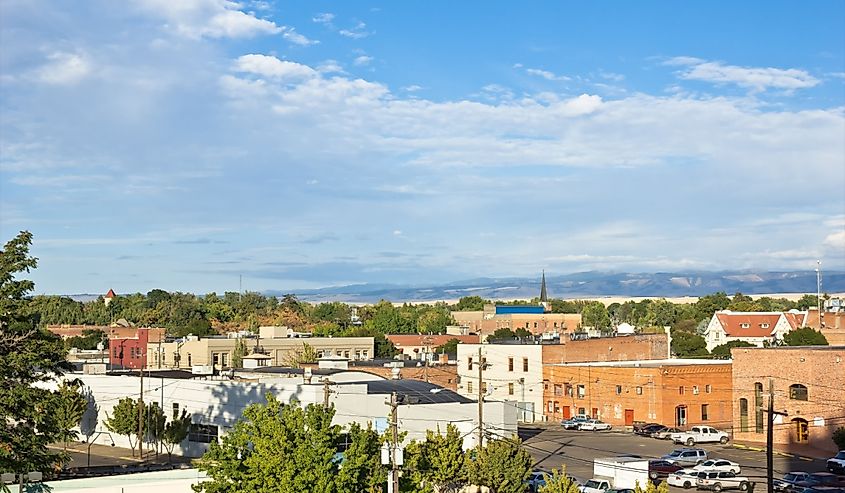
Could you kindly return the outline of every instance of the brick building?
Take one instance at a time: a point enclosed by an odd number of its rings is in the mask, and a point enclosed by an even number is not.
[[[458,339],[460,343],[479,343],[479,335],[432,335],[410,334],[402,334],[400,335],[386,335],[386,337],[400,352],[405,358],[416,360],[433,360],[437,359],[435,355],[436,348],[448,342],[453,339]]]
[[[348,361],[346,366],[348,370],[368,373],[379,376],[385,379],[416,380],[435,384],[453,391],[457,390],[457,366],[454,364],[438,363],[426,365],[418,364],[412,361],[377,361]],[[320,367],[320,363],[312,363],[299,365],[303,368],[316,369]]]
[[[808,312],[804,321],[804,325],[821,331],[830,345],[834,345],[838,346],[845,345],[845,311],[840,309],[837,311],[824,311],[820,321],[819,312],[817,308],[811,307]]]
[[[151,341],[151,332],[155,329],[145,328],[139,328],[135,330],[135,335],[131,337],[114,337],[109,340],[109,361],[113,367],[118,367],[136,369],[146,368],[147,363],[147,347],[149,343],[159,343],[161,335],[156,332],[155,341]]]
[[[684,428],[692,425],[705,424],[718,428],[728,428],[732,422],[731,361],[664,359],[656,360],[550,364],[544,365],[544,413],[547,419],[557,421],[579,414],[588,414],[616,426],[629,426],[638,421],[655,422]]]
[[[70,324],[50,324],[45,327],[47,330],[63,339],[67,339],[73,337],[82,337],[86,331],[102,331],[108,339],[136,338],[137,334],[138,328],[133,326],[124,326],[116,324],[110,325],[92,325]],[[166,332],[166,328],[150,327],[148,335],[150,342],[158,342],[159,338],[163,338]]]
[[[761,409],[768,406],[769,384],[773,385],[775,410],[788,413],[787,417],[775,416],[774,442],[779,448],[797,452],[809,447],[833,452],[836,448],[830,436],[837,427],[845,426],[845,346],[814,346],[810,347],[739,348],[732,349],[733,367],[733,417],[734,439],[750,442],[766,443],[766,415]]]
[[[568,335],[576,331],[581,325],[581,314],[548,313],[542,305],[521,307],[505,305],[503,306],[487,305],[483,311],[453,311],[452,316],[458,325],[468,327],[470,332],[480,334],[484,340],[498,329],[508,329],[514,331],[518,329],[524,329],[535,335]]]

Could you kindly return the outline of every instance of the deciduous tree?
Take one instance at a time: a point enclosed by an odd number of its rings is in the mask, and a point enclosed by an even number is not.
[[[530,475],[532,460],[528,452],[521,447],[521,442],[517,439],[497,439],[488,441],[484,447],[478,451],[475,460],[470,462],[468,469],[470,481],[477,485],[486,486],[494,493],[523,493],[525,487],[524,482]]]
[[[554,468],[551,475],[544,474],[543,476],[545,484],[539,488],[538,493],[579,493],[580,489],[578,483],[570,477],[565,474],[565,465],[559,470]]]
[[[79,425],[87,407],[87,401],[81,392],[82,383],[75,378],[74,380],[66,380],[61,383],[58,390],[59,396],[52,411],[60,427],[60,438],[64,445],[65,451],[69,441],[78,439],[79,433],[73,429]]]
[[[783,342],[788,346],[815,346],[820,345],[825,346],[829,344],[824,335],[819,331],[817,331],[810,327],[804,327],[788,332],[784,337]]]
[[[735,340],[724,344],[714,347],[711,352],[711,356],[715,359],[731,359],[731,348],[748,347],[753,347],[754,345],[745,341],[739,340]]]
[[[175,446],[180,444],[187,438],[192,420],[190,415],[183,408],[181,415],[174,412],[171,420],[167,422],[162,433],[161,442],[168,454],[168,462],[170,462]]]
[[[129,441],[133,457],[135,454],[135,446],[138,441],[139,423],[139,402],[130,397],[126,397],[119,400],[117,405],[113,407],[111,416],[107,415],[105,425],[108,430],[119,435],[126,435]]]

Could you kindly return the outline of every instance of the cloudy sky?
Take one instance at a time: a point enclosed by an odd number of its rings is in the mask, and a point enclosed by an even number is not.
[[[33,232],[40,266],[33,275],[39,293],[132,292],[158,288],[199,292],[237,290],[240,276],[245,290],[290,290],[360,282],[421,284],[483,276],[530,276],[596,270],[643,272],[674,270],[768,269],[812,270],[819,257],[827,270],[845,267],[845,2],[530,2],[367,2],[184,0],[79,1],[4,0],[0,5],[0,229],[4,242],[24,228]]]

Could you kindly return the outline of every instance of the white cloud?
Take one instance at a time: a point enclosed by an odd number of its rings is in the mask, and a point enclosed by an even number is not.
[[[688,67],[677,74],[680,78],[688,80],[700,80],[719,84],[730,83],[759,92],[769,89],[780,89],[789,91],[813,87],[821,82],[804,70],[796,69],[783,69],[767,67],[743,67],[732,65],[726,65],[719,62],[706,61],[690,57],[676,57],[664,62],[668,65]]]
[[[373,61],[373,57],[365,55],[363,55],[356,57],[353,61],[354,65],[359,66],[364,66],[368,65]]]
[[[72,84],[78,82],[87,76],[91,71],[91,64],[85,56],[75,53],[55,52],[47,56],[48,62],[39,69],[36,74],[36,78],[41,82],[48,84],[62,85],[63,84]]]
[[[845,251],[845,231],[839,231],[827,235],[823,242],[825,246],[836,250],[840,252]]]
[[[566,81],[571,80],[571,78],[563,75],[557,75],[552,72],[546,70],[530,68],[526,68],[525,72],[529,74],[529,75],[538,76],[551,81]],[[521,65],[517,64],[518,65],[521,67]]]
[[[332,22],[336,15],[332,13],[319,13],[312,18],[313,22],[322,24],[326,25],[330,27],[332,26]]]
[[[321,73],[344,73],[343,67],[335,60],[326,60],[317,66],[317,70]]]
[[[236,71],[253,74],[279,80],[293,81],[309,79],[318,76],[318,72],[306,65],[279,59],[275,57],[261,54],[248,54],[240,57],[236,60],[234,65]]]
[[[256,17],[253,13],[241,10],[242,4],[229,0],[135,0],[143,9],[167,21],[166,27],[174,30],[181,35],[192,38],[249,38],[257,35],[280,34],[286,39],[294,43],[306,45],[314,42],[297,33],[291,27],[278,25],[273,21]]]
[[[400,236],[404,233],[400,230],[395,230],[391,233],[395,236]]]
[[[373,33],[366,30],[366,23],[359,21],[355,26],[349,29],[341,29],[338,33],[343,36],[355,39],[359,39],[367,37]]]
[[[404,87],[403,86],[403,90],[410,93],[419,91],[423,89],[423,87],[419,85],[411,85]]]

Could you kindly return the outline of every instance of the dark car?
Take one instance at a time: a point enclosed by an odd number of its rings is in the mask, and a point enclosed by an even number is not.
[[[777,492],[788,492],[798,482],[806,481],[810,473],[799,471],[794,471],[784,474],[783,478],[774,480],[774,490]]]
[[[649,437],[654,433],[667,428],[666,426],[658,424],[651,424],[634,431],[637,435]]]
[[[651,480],[663,479],[667,478],[670,474],[682,469],[683,467],[665,460],[649,460],[648,473]]]
[[[641,435],[648,436],[648,433],[644,433],[643,428],[654,427],[664,426],[658,423],[638,423],[633,425],[633,430],[635,434]]]
[[[806,480],[797,482],[785,490],[791,493],[803,491],[808,488],[814,488],[822,486],[829,486],[839,488],[845,487],[845,477],[826,472],[817,472],[807,476]]]

